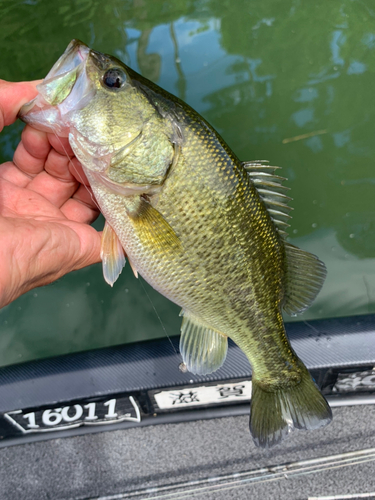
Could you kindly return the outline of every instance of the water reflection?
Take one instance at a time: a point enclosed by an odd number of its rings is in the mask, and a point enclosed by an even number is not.
[[[142,75],[153,81],[158,81],[160,73],[161,63],[161,56],[157,53],[146,53],[149,45],[149,38],[152,30],[147,30],[142,32],[138,40],[137,49],[137,60],[140,71]]]
[[[317,254],[327,263],[329,273],[326,285],[316,304],[302,319],[375,312],[375,275],[374,161],[375,157],[373,79],[375,68],[375,13],[370,0],[304,3],[294,0],[268,2],[241,0],[180,0],[161,2],[150,0],[107,0],[105,4],[92,0],[60,0],[58,8],[45,0],[10,2],[0,0],[1,13],[0,46],[2,77],[11,80],[38,78],[45,75],[72,38],[79,38],[101,51],[116,55],[138,71],[188,102],[207,118],[242,160],[267,159],[283,168],[293,199],[292,241]],[[0,365],[30,358],[154,337],[163,336],[164,332],[144,291],[127,269],[113,290],[105,285],[98,266],[68,276],[51,286],[26,295],[1,311]],[[170,336],[179,332],[178,309],[153,291],[146,288]],[[19,124],[0,137],[0,153],[4,159],[10,157],[21,128]]]
[[[177,96],[184,100],[186,99],[186,78],[183,72],[181,64],[181,60],[179,52],[178,42],[176,36],[174,25],[173,21],[170,25],[170,31],[172,42],[173,40],[175,65],[178,76],[176,86],[178,90]]]

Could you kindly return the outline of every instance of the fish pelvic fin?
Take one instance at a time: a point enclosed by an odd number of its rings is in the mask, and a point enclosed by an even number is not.
[[[180,351],[187,370],[194,374],[205,375],[213,372],[220,368],[224,362],[227,354],[227,349],[228,343],[226,335],[222,334],[203,324],[201,320],[190,313],[182,310],[183,320],[181,328]]]
[[[310,307],[323,286],[327,273],[325,264],[314,255],[286,242],[285,243],[286,259],[287,267],[283,308],[285,312],[293,316],[304,311]]]
[[[331,410],[326,400],[313,380],[304,365],[300,382],[291,387],[284,387],[277,390],[267,390],[262,383],[253,377],[250,419],[250,431],[256,446],[263,448],[269,448],[279,443],[295,429],[311,430],[320,428],[330,423],[332,416]]]
[[[102,235],[101,242],[101,250],[100,254],[102,261],[103,275],[106,282],[112,287],[121,273],[126,263],[125,252],[116,234],[106,220]]]

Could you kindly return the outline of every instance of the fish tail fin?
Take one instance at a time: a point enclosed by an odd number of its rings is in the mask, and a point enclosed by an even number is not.
[[[327,402],[305,367],[303,367],[302,377],[299,383],[293,386],[272,391],[263,389],[261,382],[253,378],[250,420],[250,431],[256,445],[263,448],[268,448],[277,444],[295,429],[313,430],[327,425],[332,419],[331,410]]]

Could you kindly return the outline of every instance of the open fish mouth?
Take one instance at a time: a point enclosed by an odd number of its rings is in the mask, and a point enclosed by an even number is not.
[[[126,154],[130,145],[141,138],[141,127],[137,127],[131,132],[121,131],[113,138],[108,131],[111,127],[110,120],[106,120],[103,108],[103,98],[99,106],[100,97],[105,91],[109,93],[118,88],[130,87],[126,80],[124,71],[116,68],[116,62],[114,58],[93,50],[79,40],[73,40],[68,46],[41,83],[37,85],[38,95],[31,101],[23,106],[18,115],[20,119],[39,130],[55,134],[60,137],[68,137],[71,146],[77,158],[86,169],[106,177],[106,172],[116,155]],[[132,194],[135,188],[125,183],[119,183],[106,178],[102,181],[111,189],[126,195]],[[109,77],[108,90],[102,80],[103,76],[111,65],[115,67],[114,72]],[[136,192],[148,191],[154,187],[147,182],[136,188]],[[117,87],[117,79],[124,77],[122,87]],[[85,119],[81,118],[85,113]]]
[[[22,107],[18,116],[23,121],[42,131],[57,133],[60,137],[67,137],[69,133],[69,114],[85,107],[95,94],[96,90],[86,73],[86,65],[91,52],[90,48],[79,40],[73,40],[42,82],[36,86],[39,93],[37,97]]]

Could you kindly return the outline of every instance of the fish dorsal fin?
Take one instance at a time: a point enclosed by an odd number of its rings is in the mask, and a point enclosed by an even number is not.
[[[287,222],[291,217],[288,212],[293,209],[287,205],[293,199],[284,194],[290,189],[282,184],[286,179],[280,176],[275,174],[275,171],[281,167],[271,166],[265,161],[251,161],[242,163],[252,181],[257,189],[271,216],[280,234],[286,238],[287,234],[285,231],[289,226]]]
[[[211,373],[215,371],[223,365],[227,352],[227,336],[218,332],[203,324],[202,321],[190,313],[182,310],[183,319],[181,328],[180,351],[187,370],[194,374],[203,375]]]
[[[103,275],[106,282],[111,286],[112,286],[118,278],[126,262],[124,250],[116,234],[106,220],[101,240],[101,251],[100,255],[102,260]]]
[[[285,291],[283,307],[284,311],[293,316],[309,308],[321,289],[327,273],[325,264],[314,255],[286,242],[285,246],[287,266]]]

